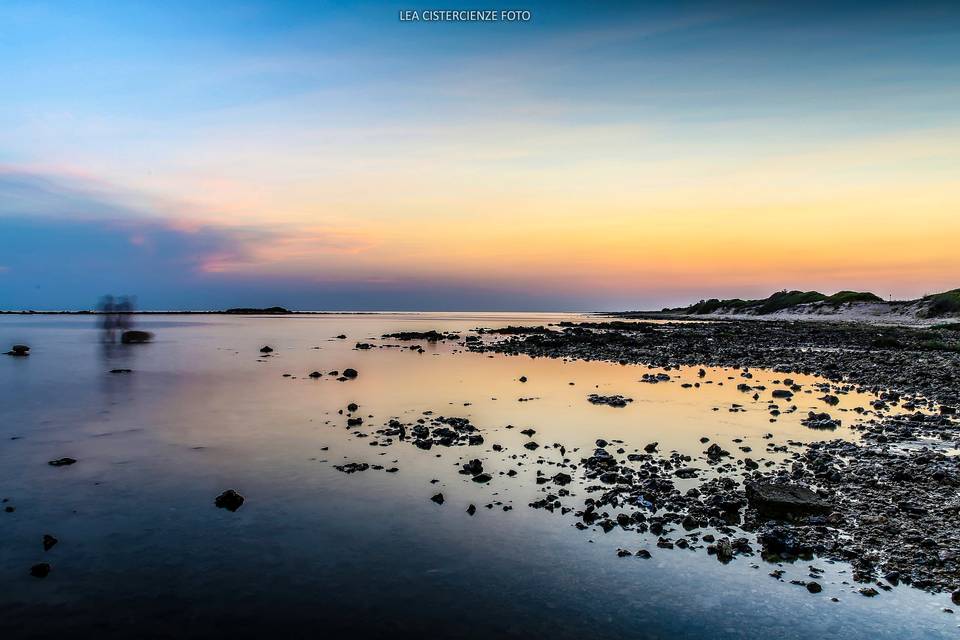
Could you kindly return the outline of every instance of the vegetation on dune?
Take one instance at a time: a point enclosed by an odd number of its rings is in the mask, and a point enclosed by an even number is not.
[[[882,298],[870,292],[840,291],[826,298],[825,302],[837,305],[855,302],[883,302]]]
[[[775,293],[764,299],[751,300],[735,299],[716,299],[702,300],[692,306],[673,309],[667,309],[663,311],[699,315],[710,314],[720,310],[737,313],[748,311],[760,314],[768,314],[800,304],[825,301],[828,297],[823,294],[815,291],[788,291],[784,290]]]
[[[770,314],[804,304],[819,303],[837,308],[844,304],[855,303],[884,303],[883,299],[873,293],[844,290],[829,296],[816,291],[782,290],[766,298],[753,300],[736,299],[706,299],[686,307],[666,308],[662,312],[695,315],[705,315],[719,312],[734,313],[750,313],[760,315]],[[930,318],[934,318],[960,314],[960,288],[949,291],[926,296],[920,300],[892,303],[899,306],[910,304],[924,303],[923,316]],[[939,327],[953,331],[960,330],[960,323],[946,324]]]
[[[960,288],[945,292],[926,296],[922,300],[930,304],[925,313],[926,317],[932,318],[941,317],[947,315],[960,313]]]

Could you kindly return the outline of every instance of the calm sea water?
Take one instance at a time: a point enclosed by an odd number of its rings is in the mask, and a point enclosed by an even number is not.
[[[5,639],[70,632],[107,637],[322,637],[326,635],[473,637],[811,638],[958,637],[957,617],[943,612],[950,600],[902,587],[869,599],[854,593],[846,566],[818,561],[786,566],[783,583],[767,576],[776,566],[744,556],[725,566],[701,551],[661,550],[635,532],[577,531],[572,517],[529,509],[527,503],[543,495],[535,481],[535,455],[521,466],[507,455],[492,455],[490,443],[523,453],[521,428],[535,428],[538,440],[591,449],[595,438],[622,439],[630,449],[658,440],[661,448],[699,455],[702,435],[735,452],[739,437],[763,458],[766,432],[781,442],[823,438],[798,423],[809,407],[824,410],[814,394],[798,396],[799,411],[771,424],[765,406],[736,391],[737,371],[712,369],[699,390],[680,387],[695,371],[672,371],[673,381],[654,385],[639,382],[644,367],[465,353],[453,343],[423,344],[424,354],[405,349],[354,350],[354,345],[393,331],[437,329],[448,331],[578,319],[574,316],[479,314],[373,314],[290,317],[153,316],[140,319],[138,327],[155,332],[157,341],[147,345],[104,345],[91,317],[0,316],[0,346],[23,342],[33,347],[29,358],[0,357],[0,495],[15,512],[0,512],[0,631]],[[355,401],[371,432],[392,417],[411,422],[425,413],[467,417],[485,434],[485,446],[424,451],[411,446],[372,447],[346,427],[341,410]],[[455,471],[478,452],[495,480],[481,487]],[[807,578],[809,563],[825,569],[823,594],[812,595],[788,580]],[[228,487],[237,489],[247,501],[235,514],[215,507],[213,498]],[[629,395],[635,401],[623,409],[590,405],[585,398],[593,393]],[[400,468],[398,472],[339,473],[332,465],[355,461]],[[853,393],[836,409],[848,423],[869,397]],[[356,380],[308,379],[309,371],[358,369]],[[651,560],[616,557],[617,547],[652,549]],[[32,578],[28,569],[38,561],[52,564],[47,579]],[[46,462],[68,455],[79,462],[56,469]],[[60,543],[45,553],[42,535],[55,535]],[[465,507],[501,502],[470,517]],[[759,383],[783,376],[755,371]],[[428,500],[438,490],[447,498],[442,506]],[[276,349],[270,358],[259,357],[263,344]],[[845,426],[829,437],[855,437]],[[744,403],[746,412],[729,412],[731,403]],[[514,479],[498,475],[512,467],[520,472]]]

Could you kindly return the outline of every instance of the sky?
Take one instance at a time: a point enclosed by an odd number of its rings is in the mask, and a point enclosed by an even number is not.
[[[778,289],[867,290],[906,299],[960,286],[960,8],[955,2],[489,2],[343,2],[267,0],[124,2],[2,0],[0,4],[0,309],[86,309],[105,293],[134,295],[145,309],[200,309],[278,305],[305,310],[579,310],[654,309],[714,297],[763,297]],[[529,22],[449,23],[400,21],[399,11],[443,7],[530,10]]]

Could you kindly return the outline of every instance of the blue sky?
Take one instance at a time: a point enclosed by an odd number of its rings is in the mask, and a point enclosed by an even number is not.
[[[780,288],[864,288],[905,297],[960,285],[960,263],[950,248],[960,196],[952,185],[960,160],[960,12],[954,3],[523,3],[534,18],[525,24],[401,24],[397,11],[425,7],[404,2],[11,2],[0,4],[0,271],[0,308],[86,308],[104,293],[133,293],[149,309],[274,305],[317,309],[597,309],[657,307],[707,296],[761,295]],[[507,6],[483,1],[469,8]],[[429,7],[468,7],[447,1]]]

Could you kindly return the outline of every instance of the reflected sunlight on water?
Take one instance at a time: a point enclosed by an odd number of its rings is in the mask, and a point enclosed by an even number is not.
[[[769,578],[763,561],[744,558],[724,567],[704,554],[676,551],[658,553],[649,562],[615,557],[616,546],[641,544],[633,532],[578,532],[567,519],[526,508],[543,491],[534,481],[535,457],[522,448],[531,427],[539,443],[591,450],[595,439],[622,440],[628,452],[656,440],[661,448],[702,457],[704,435],[740,457],[778,461],[791,452],[767,452],[767,443],[856,437],[850,427],[873,396],[850,392],[831,411],[844,425],[828,434],[801,425],[806,412],[827,410],[811,376],[789,376],[804,389],[789,400],[775,400],[783,413],[771,423],[770,388],[785,375],[755,370],[749,384],[768,386],[758,399],[736,389],[742,373],[731,369],[672,369],[670,382],[641,383],[646,367],[470,353],[454,342],[380,340],[385,332],[434,330],[451,331],[585,319],[563,314],[353,314],[289,317],[147,316],[137,326],[157,334],[148,345],[100,345],[91,317],[0,317],[0,343],[25,342],[33,348],[29,358],[0,360],[0,394],[6,413],[0,428],[0,493],[16,510],[2,516],[0,629],[59,627],[45,615],[58,610],[71,625],[119,634],[145,619],[173,637],[188,618],[196,631],[233,625],[249,633],[323,622],[327,629],[354,628],[360,619],[370,635],[429,631],[444,635],[625,633],[641,624],[649,635],[692,636],[706,628],[719,637],[805,637],[811,632],[894,638],[910,622],[914,635],[947,636],[957,628],[940,610],[943,600],[901,587],[874,604],[837,588],[838,604]],[[371,434],[393,417],[409,424],[426,413],[469,418],[485,437],[484,447],[424,451],[411,446],[378,447]],[[494,479],[481,487],[456,472],[462,463],[479,453]],[[236,514],[217,510],[212,499],[226,488],[237,488],[248,500]],[[331,466],[351,461],[397,467],[399,472],[338,473]],[[586,400],[591,392],[633,398],[624,408],[593,405]],[[365,424],[349,430],[341,410],[356,402]],[[49,579],[33,580],[26,570],[43,559],[54,567]],[[516,506],[464,515],[467,503]],[[47,554],[39,546],[43,533],[53,533],[62,541]],[[360,374],[343,383],[327,373],[351,367]],[[66,456],[79,460],[69,468],[50,468],[46,461]],[[847,568],[829,564],[826,575],[842,585]],[[428,500],[438,490],[447,498],[442,508]],[[502,455],[489,455],[492,443],[503,446]],[[267,358],[258,351],[265,344],[275,349]],[[519,468],[516,479],[500,474]]]

